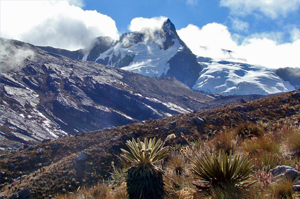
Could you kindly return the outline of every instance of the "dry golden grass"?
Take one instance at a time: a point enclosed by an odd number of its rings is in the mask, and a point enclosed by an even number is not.
[[[299,128],[297,129],[292,129],[290,133],[287,137],[287,144],[286,142],[287,147],[290,152],[295,154],[300,153],[300,130]]]
[[[164,182],[165,180],[165,188],[167,193],[166,198],[173,199],[182,199],[211,198],[220,198],[224,199],[229,198],[247,198],[251,199],[280,198],[295,198],[295,194],[292,188],[292,182],[281,180],[275,183],[273,178],[269,173],[270,169],[274,168],[278,165],[284,165],[295,166],[299,162],[299,158],[293,155],[287,156],[282,152],[288,147],[290,150],[290,139],[298,135],[299,131],[290,131],[290,133],[284,131],[285,125],[280,128],[276,127],[276,132],[271,132],[265,133],[261,136],[254,136],[240,141],[235,132],[240,129],[235,129],[231,132],[223,131],[219,134],[217,134],[208,140],[197,140],[190,142],[190,146],[174,146],[173,151],[162,166],[165,173]],[[251,175],[251,181],[255,181],[252,186],[246,189],[236,189],[232,187],[225,188],[225,191],[217,188],[212,188],[209,193],[200,192],[194,185],[196,180],[190,170],[191,165],[189,158],[200,156],[205,151],[221,150],[224,149],[220,143],[225,143],[229,145],[229,150],[233,150],[235,154],[247,154],[254,164],[253,171]],[[116,198],[126,198],[126,186],[125,182],[118,184],[111,181],[91,188],[86,188],[76,193],[61,195],[57,199],[62,199],[101,198],[105,199]],[[281,132],[281,138],[286,140],[282,142],[276,142],[281,139],[273,139],[275,134]],[[239,143],[232,148],[232,143]],[[271,128],[269,125],[265,127]]]
[[[233,104],[215,109],[186,114],[182,114],[158,120],[152,120],[104,130],[86,133],[60,139],[54,141],[31,146],[27,149],[12,153],[4,152],[0,162],[1,171],[5,172],[5,177],[0,179],[0,184],[4,186],[0,191],[8,196],[26,187],[30,188],[34,194],[34,198],[44,198],[50,195],[55,196],[63,191],[68,192],[57,197],[74,198],[102,197],[111,198],[126,198],[126,186],[123,182],[126,176],[114,169],[110,163],[115,162],[116,167],[119,167],[120,163],[116,155],[120,154],[120,148],[124,148],[126,140],[139,137],[142,139],[146,137],[156,137],[164,139],[168,135],[173,133],[178,137],[167,143],[177,151],[162,167],[165,172],[165,182],[170,198],[199,198],[201,194],[193,184],[194,176],[189,172],[190,164],[182,155],[183,152],[189,156],[201,155],[202,151],[224,150],[248,156],[255,165],[252,175],[256,178],[258,172],[263,171],[267,172],[278,165],[286,165],[294,167],[299,164],[299,146],[300,100],[292,98],[292,93],[287,93],[282,95],[265,98],[244,104]],[[272,191],[271,186],[262,186],[262,182],[253,185],[247,192],[250,198],[272,198]],[[78,176],[75,167],[75,159],[82,151],[88,154],[82,177]],[[30,174],[22,179],[22,183],[8,183],[9,179],[16,178],[20,175],[20,171],[24,174]],[[196,117],[201,117],[205,121],[203,125],[197,124]],[[247,111],[237,111],[237,107],[242,106],[247,107]],[[38,148],[44,149],[42,154],[37,153]],[[10,162],[14,164],[14,169],[9,169]],[[188,148],[186,139],[190,140],[191,144]],[[187,139],[180,137],[182,131]],[[286,98],[290,100],[282,100]]]
[[[87,188],[87,187],[80,188],[75,192],[77,193],[58,194],[55,199],[124,199],[128,198],[126,190],[126,186],[124,182],[120,185],[116,187],[112,186],[111,184],[107,184],[107,182],[103,183],[99,183],[96,185],[92,187]]]
[[[271,188],[272,190],[272,197],[278,199],[286,198],[287,199],[292,199],[293,197],[293,192],[294,194],[293,187],[293,182],[285,179],[284,180],[280,180],[279,182],[273,184]]]

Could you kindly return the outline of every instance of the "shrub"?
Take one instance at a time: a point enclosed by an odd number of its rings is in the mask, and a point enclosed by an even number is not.
[[[121,157],[124,161],[126,163],[130,165],[130,167],[126,174],[128,174],[126,182],[127,182],[127,191],[130,199],[150,199],[155,198],[159,199],[164,197],[164,192],[163,171],[155,166],[154,164],[164,159],[168,154],[168,147],[164,147],[165,142],[163,142],[159,139],[160,140],[153,139],[149,139],[145,138],[143,143],[138,137],[137,142],[133,138],[131,142],[129,139],[126,143],[129,150],[121,149],[122,152]]]
[[[297,130],[292,131],[288,137],[287,145],[290,152],[291,151],[293,153],[298,154],[296,153],[300,154],[300,132],[297,128]],[[298,156],[300,156],[299,154]]]
[[[292,199],[293,197],[293,185],[292,181],[290,181],[286,179],[282,180],[278,181],[280,182],[274,184],[272,188],[273,189],[273,193],[272,194],[273,198],[276,198],[281,199],[283,198],[290,199],[288,198]]]
[[[229,154],[230,152],[235,150],[237,144],[236,141],[234,134],[231,132],[223,131],[219,133],[209,142],[212,144],[212,148],[213,148],[217,151],[221,150],[225,151],[226,154]]]
[[[219,153],[214,152],[210,153],[205,153],[200,156],[195,157],[195,160],[191,159],[193,165],[191,170],[198,179],[202,181],[202,185],[196,187],[204,190],[210,188],[210,190],[218,191],[222,190],[222,191],[226,192],[226,190],[240,189],[245,188],[251,185],[251,182],[247,180],[249,180],[252,167],[251,161],[244,157],[238,156],[240,155],[233,156],[231,151],[228,156],[224,151],[219,151]]]
[[[263,135],[264,134],[264,130],[257,124],[251,123],[243,123],[239,125],[235,130],[236,135],[244,139],[254,137],[259,137]]]
[[[255,137],[249,140],[244,141],[243,146],[243,150],[248,154],[251,156],[252,156],[265,152],[276,154],[279,154],[280,152],[280,145],[268,136],[264,135],[266,136],[264,136],[257,138]]]
[[[170,158],[167,160],[166,167],[170,168],[174,174],[178,175],[178,176],[182,175],[185,169],[187,162],[187,161],[184,155],[181,153],[174,151],[175,152],[171,153]]]

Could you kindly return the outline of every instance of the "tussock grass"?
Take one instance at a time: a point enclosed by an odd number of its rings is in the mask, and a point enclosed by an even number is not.
[[[238,104],[233,104],[210,110],[178,115],[158,120],[152,120],[99,131],[85,133],[36,145],[31,145],[26,149],[10,153],[6,152],[1,153],[0,164],[1,171],[5,172],[5,177],[0,178],[0,184],[4,186],[0,192],[8,197],[26,187],[31,188],[34,198],[46,198],[50,196],[57,198],[127,198],[126,188],[126,169],[121,169],[122,165],[118,157],[121,152],[120,148],[126,147],[125,142],[134,138],[153,138],[162,139],[173,132],[177,137],[164,143],[170,148],[169,155],[164,162],[156,166],[163,170],[165,187],[167,198],[224,198],[223,191],[217,188],[211,190],[210,194],[206,195],[195,186],[198,181],[191,171],[192,163],[186,156],[193,157],[201,157],[204,152],[217,152],[222,150],[228,155],[232,150],[232,154],[246,157],[254,165],[250,174],[250,181],[258,181],[248,188],[236,191],[243,198],[271,198],[280,197],[279,193],[274,192],[277,182],[270,183],[269,170],[279,165],[285,165],[295,167],[300,164],[299,151],[299,142],[300,100],[292,97],[292,93],[287,93],[282,95],[270,97],[242,104],[248,110],[242,111],[237,111]],[[82,152],[86,153],[88,157],[78,170],[75,159]],[[12,183],[7,182],[12,178],[17,179],[20,175],[28,174],[28,175]],[[198,116],[206,122],[202,124],[197,123]],[[40,147],[44,150],[40,155],[37,151]],[[224,189],[233,192],[234,188],[228,187]],[[180,135],[181,131],[185,136],[184,140]],[[292,198],[297,193],[292,192]],[[290,196],[287,190],[285,195]],[[10,168],[11,163],[15,166]],[[281,186],[279,181],[277,186]]]

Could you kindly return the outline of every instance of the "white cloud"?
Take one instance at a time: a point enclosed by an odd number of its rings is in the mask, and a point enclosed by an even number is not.
[[[286,66],[295,67],[300,67],[300,58],[297,52],[300,52],[300,40],[297,40],[292,43],[279,44],[275,41],[270,39],[264,38],[253,38],[249,39],[245,39],[244,43],[238,47],[238,51],[241,56],[246,58],[249,63],[261,65],[271,68],[288,67]]]
[[[2,39],[4,40],[0,40],[0,60],[1,66],[0,71],[4,73],[9,72],[13,72],[21,70],[24,66],[24,61],[27,59],[32,59],[36,56],[35,55],[34,51],[27,45],[20,46],[14,45],[8,40]]]
[[[109,36],[115,39],[118,39],[118,33],[115,22],[111,18],[96,11],[84,11],[81,7],[84,5],[82,0],[57,0],[53,1],[1,1],[1,37],[11,39],[15,39],[31,43],[35,45],[48,46],[73,50],[85,47],[93,38],[100,36]]]
[[[300,30],[299,29],[294,27],[293,29],[292,27],[291,34],[291,40],[293,41],[300,40]]]
[[[196,55],[200,56],[225,59],[223,58],[233,58],[239,60],[246,60],[250,64],[262,65],[271,68],[288,67],[300,67],[300,58],[297,53],[300,52],[300,30],[296,28],[292,29],[289,33],[294,40],[289,43],[281,43],[282,33],[273,32],[267,33],[255,34],[245,37],[238,35],[233,35],[229,32],[227,27],[221,24],[213,23],[212,24],[208,24],[201,28],[194,25],[190,25],[178,31],[178,33],[181,38]],[[222,49],[230,50],[234,52],[230,56],[222,51]],[[240,41],[238,43],[236,38]]]
[[[232,23],[232,27],[235,31],[244,32],[248,32],[249,27],[249,23],[246,22],[236,18],[230,18]]]
[[[299,9],[300,5],[300,0],[221,0],[220,3],[221,6],[228,7],[233,15],[239,15],[243,16],[255,13],[261,13],[266,16],[270,18],[275,19],[282,16],[284,17],[288,15],[290,12],[294,12]]]
[[[132,20],[128,28],[129,30],[133,32],[136,31],[142,31],[146,29],[157,30],[157,29],[161,29],[163,24],[167,19],[167,17],[159,16],[161,17],[146,18],[140,17],[132,19]]]
[[[68,0],[69,4],[72,5],[79,7],[81,7],[81,8],[85,6],[84,1],[85,0]]]
[[[187,27],[177,31],[180,37],[195,54],[198,55],[212,57],[222,57],[223,55],[222,49],[236,49],[236,44],[231,37],[231,35],[226,26],[216,23],[211,23],[202,27],[202,29],[194,25],[188,25]]]

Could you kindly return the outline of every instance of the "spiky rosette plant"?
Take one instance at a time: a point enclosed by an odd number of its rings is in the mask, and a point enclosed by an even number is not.
[[[160,139],[156,140],[156,138],[150,139],[145,138],[143,143],[138,137],[136,142],[135,138],[131,140],[133,141],[127,140],[126,144],[129,150],[121,149],[122,152],[121,157],[130,167],[127,172],[128,174],[126,182],[127,182],[127,191],[130,199],[158,199],[163,198],[164,192],[163,171],[154,165],[156,163],[164,159],[168,154],[168,147],[164,147],[165,141],[171,137],[169,135],[164,142]]]
[[[214,190],[216,189],[226,191],[227,190],[231,190],[231,192],[236,188],[237,191],[247,187],[254,183],[250,181],[250,175],[252,167],[251,161],[246,158],[239,155],[232,156],[232,152],[228,155],[223,151],[219,151],[219,153],[213,152],[214,153],[207,152],[197,157],[192,159],[193,166],[191,170],[195,175],[198,179],[202,180],[203,185],[198,187],[198,188]]]

